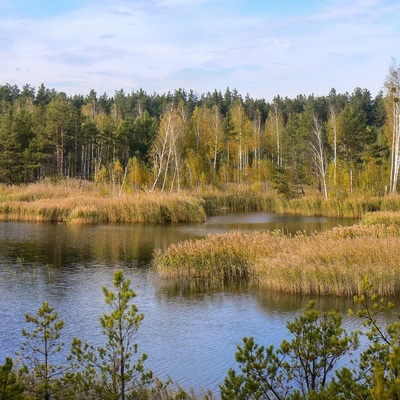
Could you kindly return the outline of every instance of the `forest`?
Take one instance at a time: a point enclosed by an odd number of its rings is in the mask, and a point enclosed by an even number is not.
[[[352,193],[360,193],[373,196],[396,192],[399,164],[400,115],[398,97],[400,89],[400,68],[394,63],[390,68],[381,93],[373,97],[368,89],[355,88],[352,93],[337,93],[333,88],[327,96],[299,95],[293,99],[276,96],[272,102],[241,95],[235,90],[217,91],[201,94],[181,89],[165,94],[148,94],[142,89],[127,94],[121,89],[110,98],[107,94],[99,95],[92,89],[88,95],[69,96],[40,84],[37,90],[28,83],[20,89],[7,83],[0,87],[0,183],[17,184],[35,182],[47,178],[58,179],[67,177],[109,183],[128,192],[160,190],[178,193],[182,189],[197,189],[209,186],[220,188],[230,184],[252,185],[261,189],[274,189],[287,196],[301,195],[310,189],[320,192],[325,198],[345,196]]]

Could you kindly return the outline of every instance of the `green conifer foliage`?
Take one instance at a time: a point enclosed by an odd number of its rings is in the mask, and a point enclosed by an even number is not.
[[[7,357],[4,365],[0,366],[0,400],[20,400],[24,399],[23,394],[24,389],[22,385],[17,381],[17,377],[13,369],[13,362],[11,358]]]
[[[111,312],[104,313],[100,320],[102,331],[106,339],[105,345],[97,347],[87,344],[83,344],[80,339],[74,338],[71,351],[72,357],[77,363],[76,365],[78,369],[77,380],[80,386],[80,390],[86,394],[91,393],[93,398],[104,399],[122,399],[141,398],[145,390],[152,381],[152,372],[144,369],[144,363],[148,356],[144,354],[137,356],[138,351],[137,345],[134,341],[136,333],[143,319],[143,314],[138,313],[137,306],[131,302],[135,295],[131,287],[130,280],[125,277],[122,270],[117,270],[114,275],[114,292],[103,286],[104,299]]]
[[[19,353],[23,367],[20,372],[27,392],[34,398],[47,400],[53,398],[55,394],[60,390],[62,380],[68,368],[64,366],[58,365],[54,362],[57,355],[62,349],[64,344],[61,340],[61,332],[64,326],[64,322],[58,319],[58,314],[47,302],[43,302],[36,315],[25,314],[26,323],[33,324],[34,328],[30,331],[25,329],[22,330],[22,334],[25,339],[22,345]]]

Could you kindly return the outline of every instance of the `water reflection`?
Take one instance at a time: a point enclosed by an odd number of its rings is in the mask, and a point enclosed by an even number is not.
[[[105,310],[101,286],[112,286],[113,271],[121,267],[131,279],[137,296],[135,302],[145,317],[138,335],[139,350],[149,355],[147,366],[162,378],[170,376],[186,387],[190,386],[217,389],[229,367],[234,365],[234,353],[243,336],[254,336],[258,342],[265,344],[279,344],[286,334],[285,322],[296,315],[310,300],[300,296],[287,296],[245,287],[235,287],[223,290],[195,290],[180,283],[168,284],[159,281],[148,268],[153,251],[183,240],[200,238],[210,233],[225,232],[233,229],[246,231],[283,229],[287,232],[324,230],[339,224],[348,225],[352,220],[334,220],[326,218],[303,218],[280,216],[268,213],[237,213],[212,218],[201,224],[167,225],[128,225],[74,226],[39,223],[0,223],[0,364],[6,355],[13,355],[20,345],[25,313],[35,313],[43,301],[48,301],[65,321],[64,340],[67,346],[75,335],[94,344],[101,343],[102,339],[98,319]],[[334,308],[346,312],[349,305],[347,300],[325,298],[317,301],[325,308]]]

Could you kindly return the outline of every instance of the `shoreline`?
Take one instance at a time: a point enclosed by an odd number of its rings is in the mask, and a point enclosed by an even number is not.
[[[34,184],[15,186],[0,185],[0,221],[19,221],[52,222],[75,224],[134,223],[157,223],[164,224],[186,222],[202,222],[209,216],[230,212],[266,211],[289,215],[359,218],[370,212],[381,211],[400,211],[400,195],[377,197],[353,196],[341,199],[334,198],[326,200],[316,193],[311,193],[306,196],[294,198],[287,198],[271,190],[265,191],[246,186],[229,186],[224,189],[205,188],[200,191],[183,191],[179,194],[154,192],[148,193],[142,191],[113,195],[103,187],[99,187],[93,182],[69,179],[54,183],[45,180]]]

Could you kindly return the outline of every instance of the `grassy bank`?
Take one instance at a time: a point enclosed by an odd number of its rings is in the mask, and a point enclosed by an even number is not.
[[[237,185],[227,187],[223,190],[218,190],[207,188],[198,195],[203,198],[207,214],[212,215],[218,214],[222,212],[241,211],[269,211],[281,214],[287,214],[307,216],[319,216],[353,218],[360,218],[369,212],[382,211],[400,211],[400,195],[390,195],[383,197],[367,196],[356,194],[349,197],[325,199],[317,192],[294,198],[289,198],[278,194],[272,190],[261,190],[257,187],[252,187]]]
[[[383,197],[367,197],[356,195],[347,198],[325,200],[317,193],[290,199],[278,194],[271,189],[265,190],[257,186],[236,185],[228,186],[220,190],[208,187],[196,192],[184,191],[179,194],[154,192],[150,193],[142,192],[118,195],[97,186],[92,182],[68,179],[55,183],[46,181],[28,185],[14,186],[0,185],[0,220],[37,221],[62,222],[77,224],[88,224],[118,222],[134,223],[139,222],[154,223],[203,222],[207,215],[214,215],[226,212],[243,211],[267,211],[294,215],[360,218],[367,213],[373,211],[383,211],[392,212],[400,210],[400,196],[394,195]]]
[[[157,193],[150,194],[140,193],[133,195],[110,196],[102,194],[93,183],[68,180],[56,184],[48,182],[43,182],[26,186],[9,187],[1,186],[0,191],[0,220],[11,221],[31,221],[64,222],[74,224],[127,223],[162,223],[195,222],[204,221],[206,217],[202,200],[197,197],[187,195],[173,196]]]
[[[308,236],[301,234],[291,237],[285,236],[279,232],[265,233],[258,232],[246,233],[231,232],[227,234],[213,235],[201,240],[183,242],[169,247],[165,252],[158,251],[155,255],[154,264],[159,276],[168,279],[182,279],[194,285],[198,284],[222,287],[227,284],[245,282],[258,286],[262,289],[297,294],[348,296],[358,294],[361,283],[366,275],[370,276],[375,289],[382,295],[391,296],[400,293],[400,253],[398,249],[400,245],[400,227],[394,225],[386,226],[381,224],[368,226],[364,225],[355,225],[351,227],[339,227],[327,232]]]
[[[291,199],[279,198],[276,202],[275,207],[275,211],[279,213],[292,214],[307,216],[321,216],[334,217],[357,218],[361,218],[365,213],[380,210],[383,202],[383,198],[377,197],[365,197],[360,195],[356,195],[340,199],[336,198],[328,199],[327,200],[317,195],[307,196]],[[397,199],[392,203],[400,205],[400,198],[395,198]]]

